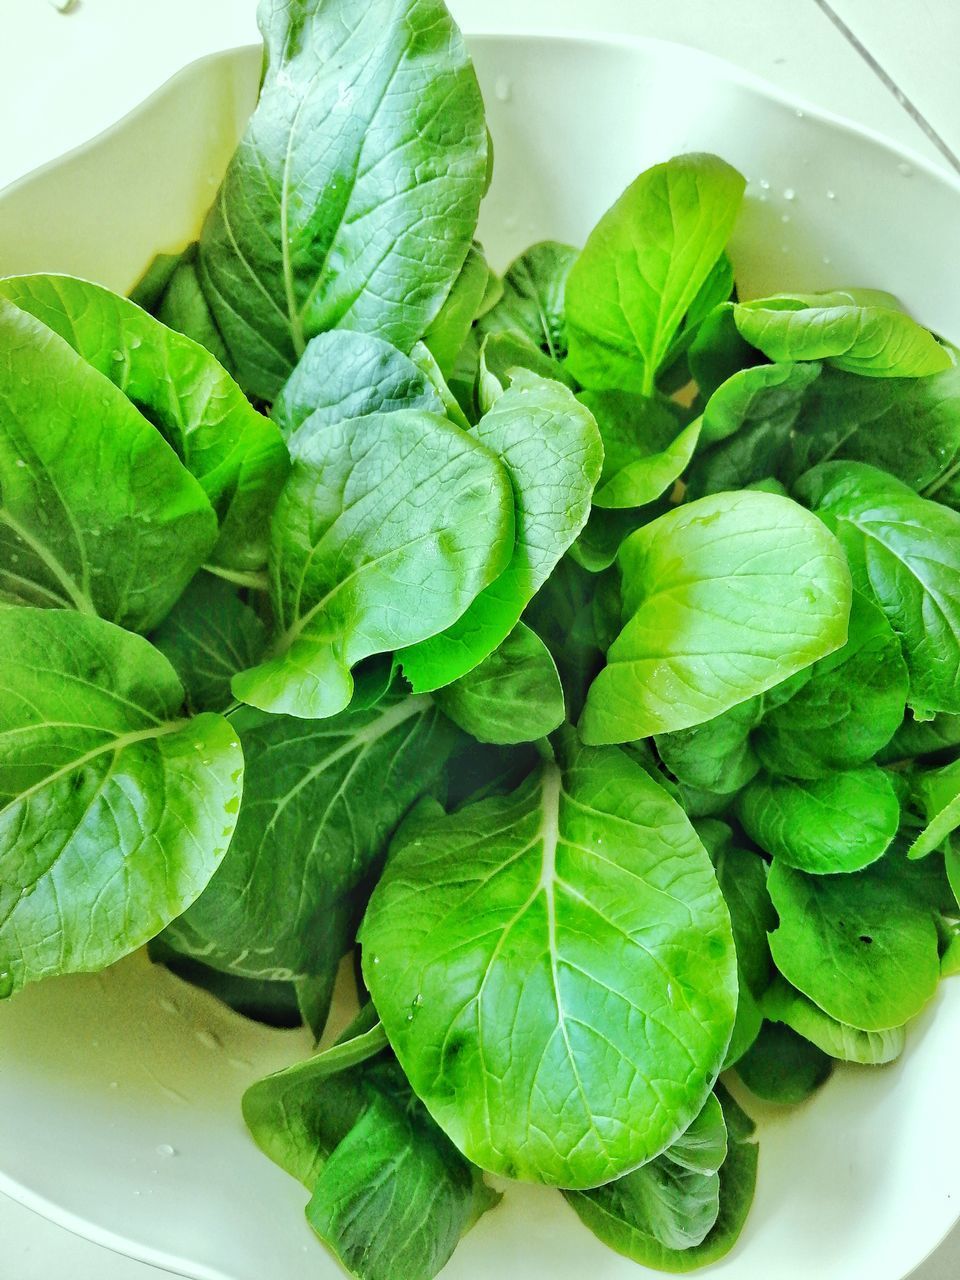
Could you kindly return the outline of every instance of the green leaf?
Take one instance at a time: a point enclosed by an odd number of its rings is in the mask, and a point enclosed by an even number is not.
[[[833,1065],[830,1057],[811,1042],[794,1032],[789,1026],[767,1021],[763,1026],[757,1039],[737,1064],[737,1074],[749,1090],[756,1096],[768,1102],[784,1105],[796,1105],[807,1100],[824,1084],[831,1074]]]
[[[422,340],[435,359],[444,378],[449,377],[455,367],[458,356],[482,305],[487,288],[490,272],[481,246],[475,243],[470,246],[462,268],[440,310],[424,334]]]
[[[878,755],[878,763],[895,763],[913,757],[927,757],[940,756],[946,758],[960,742],[960,715],[937,714],[928,720],[917,720],[909,711],[904,721],[888,744]]]
[[[631,185],[598,223],[570,272],[565,290],[570,370],[585,387],[617,389],[651,395],[656,376],[688,311],[721,255],[739,211],[745,183],[742,176],[716,156],[689,153],[648,169]]]
[[[762,720],[751,737],[751,746],[768,771],[788,776],[814,778],[863,765],[872,760],[890,740],[902,720],[908,691],[909,677],[899,641],[882,611],[858,591],[854,591],[847,644],[815,665],[802,687],[775,707],[765,708]]]
[[[479,351],[479,368],[476,390],[478,406],[482,413],[488,413],[512,381],[517,369],[524,369],[541,377],[562,383],[575,391],[578,385],[566,372],[562,365],[533,345],[528,339],[506,332],[490,334],[485,338]]]
[[[923,716],[935,711],[960,712],[960,514],[917,496],[907,485],[867,464],[850,462],[825,463],[804,475],[795,487],[799,497],[814,510],[839,539],[848,558],[856,587],[878,603],[899,638],[910,675],[909,705]]]
[[[700,435],[700,423],[693,423],[681,429],[677,420],[676,407],[661,399],[641,397],[617,391],[583,392],[579,398],[596,419],[604,448],[603,470],[593,503],[600,508],[627,508],[644,506],[665,494],[685,470],[692,457]]]
[[[956,508],[959,494],[957,476],[960,459],[960,370],[952,367],[937,375],[921,378],[875,380],[827,367],[805,397],[790,445],[788,471],[793,479],[814,465],[835,459],[847,459],[868,463],[889,472],[922,494]]]
[[[756,364],[761,357],[740,335],[734,319],[734,302],[727,301],[718,304],[702,320],[687,352],[689,371],[703,398],[707,401],[719,387],[738,372]]]
[[[715,855],[716,874],[730,914],[739,967],[741,990],[745,984],[757,999],[762,996],[769,984],[772,972],[768,933],[776,927],[777,920],[767,887],[767,870],[763,859],[756,853],[729,843]]]
[[[764,994],[762,1005],[764,1016],[772,1022],[783,1023],[834,1059],[865,1065],[881,1065],[897,1060],[905,1046],[905,1031],[902,1026],[876,1032],[862,1031],[834,1019],[779,977]]]
[[[567,351],[564,296],[567,278],[578,253],[573,247],[553,241],[545,241],[534,245],[512,263],[503,277],[503,297],[477,322],[481,335],[509,334],[524,337],[537,349],[556,361],[563,360]]]
[[[504,744],[530,742],[545,737],[559,726],[564,718],[564,695],[555,663],[548,649],[534,631],[520,622],[496,650],[469,673],[435,693],[435,700],[440,709],[462,729],[481,742]]]
[[[104,617],[131,630],[149,631],[164,617],[217,542],[217,518],[199,482],[182,466],[173,450],[120,390],[35,317],[0,298],[0,591],[6,599],[22,604],[72,608]]]
[[[472,240],[486,177],[487,149],[481,94],[461,36],[441,0],[371,0],[359,7],[350,0],[263,0],[258,13],[267,53],[260,99],[201,232],[198,264],[201,287],[245,391],[271,401],[315,334],[335,327],[374,333],[407,352],[437,315],[461,269]]]
[[[801,781],[764,774],[750,782],[738,798],[737,813],[749,837],[778,860],[803,871],[820,874],[856,872],[880,858],[896,836],[900,822],[900,805],[888,775],[872,763],[858,769],[836,773],[814,780]]]
[[[312,1196],[305,1213],[311,1226],[351,1274],[366,1280],[430,1280],[443,1268],[464,1232],[499,1200],[432,1121],[408,1087],[395,1063],[383,1057],[351,1067],[337,1048],[252,1085],[243,1098],[244,1115],[254,1137],[266,1154],[305,1184]]]
[[[720,1167],[718,1213],[715,1223],[701,1242],[671,1249],[653,1234],[648,1196],[635,1196],[634,1189],[644,1184],[642,1169],[608,1186],[585,1192],[565,1192],[565,1197],[585,1224],[603,1243],[643,1266],[674,1273],[686,1272],[714,1263],[730,1252],[740,1235],[753,1199],[757,1171],[758,1147],[752,1140],[753,1125],[725,1090],[718,1089],[729,1139],[726,1158]],[[689,1207],[678,1197],[673,1197],[675,1205],[682,1214]],[[699,1183],[702,1196],[707,1191],[707,1180]],[[655,1163],[662,1169],[666,1154]],[[665,1220],[662,1212],[657,1215],[659,1225]]]
[[[868,377],[919,377],[939,372],[952,366],[950,354],[930,333],[902,311],[888,295],[856,290],[814,295],[780,295],[739,304],[734,307],[734,320],[742,336],[772,361],[827,360],[837,368]]]
[[[901,1026],[921,1010],[935,991],[939,976],[937,932],[930,904],[919,894],[908,864],[894,851],[865,870],[842,876],[811,876],[775,861],[768,878],[768,888],[781,925],[769,938],[774,962],[785,978],[834,1019],[864,1031],[882,1031]]]
[[[351,945],[366,886],[381,866],[391,834],[410,806],[432,786],[455,736],[428,698],[409,698],[319,721],[245,713],[235,717],[248,766],[246,790],[233,842],[220,868],[196,903],[167,932],[178,950],[241,976],[290,981],[331,972]]]
[[[444,405],[430,379],[412,360],[383,339],[364,333],[341,330],[319,334],[308,343],[303,355],[274,402],[272,413],[295,453],[299,430],[306,423],[305,439],[314,431],[347,420],[405,408],[420,409],[443,415]]]
[[[960,761],[956,761],[944,768],[919,774],[913,782],[913,795],[919,802],[927,823],[909,848],[908,856],[912,859],[923,858],[940,846],[955,829],[960,826]]]
[[[762,717],[763,703],[759,697],[739,704],[721,715],[698,725],[656,737],[657,751],[666,766],[683,784],[720,795],[732,795],[741,790],[759,771],[759,763],[751,745],[751,733]]]
[[[672,511],[632,534],[620,550],[626,625],[607,653],[607,664],[590,689],[580,728],[586,742],[625,741],[689,727],[713,717],[780,682],[845,643],[851,591],[848,571],[841,549],[795,503],[775,495],[751,492],[714,495]]]
[[[641,526],[650,522],[671,509],[670,504],[664,499],[640,509],[604,509],[594,506],[583,530],[570,549],[570,557],[577,565],[593,574],[603,573],[614,565],[625,540]]]
[[[216,324],[201,285],[196,260],[198,245],[193,245],[184,260],[177,266],[161,298],[151,308],[156,317],[169,328],[185,335],[206,349],[226,368],[232,368],[229,352],[222,335]]]
[[[219,565],[236,570],[258,569],[266,562],[269,519],[290,466],[278,429],[252,407],[239,388],[204,348],[161,324],[135,304],[95,284],[65,276],[37,275],[0,280],[0,294],[58,334],[92,368],[111,381],[162,434],[190,473],[196,477],[217,514],[221,534],[210,558]]]
[[[193,580],[167,617],[151,635],[150,640],[170,662],[183,684],[191,711],[224,711],[232,704],[231,679],[235,673],[256,663],[263,654],[266,643],[265,627],[253,610],[243,602],[235,585],[207,573],[201,573]]]
[[[271,1026],[289,1029],[302,1026],[304,1020],[299,1007],[296,987],[291,983],[254,980],[224,973],[190,957],[183,956],[171,946],[163,934],[148,943],[148,954],[153,963],[162,964],[183,981],[200,987],[244,1017]],[[327,1012],[324,1008],[324,1020]]]
[[[99,619],[64,611],[4,608],[0,612],[0,919],[0,984],[6,994],[49,975],[100,970],[145,943],[195,900],[223,858],[237,822],[243,775],[241,747],[227,720],[213,714],[182,720],[183,690],[170,664],[144,640]]]
[[[405,676],[417,692],[434,690],[464,675],[488,656],[510,633],[526,607],[583,528],[590,509],[591,496],[601,470],[602,448],[595,422],[568,389],[518,369],[512,383],[470,435],[500,459],[512,482],[516,507],[516,541],[512,557],[504,572],[481,593],[453,626],[399,655]],[[440,502],[446,512],[455,508],[456,498],[445,494]]]
[[[457,1146],[480,1166],[508,1176],[571,1187],[594,1186],[628,1171],[661,1151],[701,1111],[723,1059],[733,1024],[736,1001],[735,956],[728,917],[708,857],[679,806],[622,752],[578,749],[564,771],[547,763],[516,792],[448,815],[435,805],[422,805],[401,827],[361,928],[364,976],[396,1053],[413,1087]]]
[[[271,592],[278,630],[272,658],[233,678],[234,696],[270,712],[313,718],[335,715],[349,704],[353,686],[350,668],[372,654],[391,651],[437,634],[461,616],[479,593],[501,574],[514,548],[513,498],[507,473],[483,444],[439,416],[416,410],[403,410],[332,424],[303,441],[274,518],[271,557]]]

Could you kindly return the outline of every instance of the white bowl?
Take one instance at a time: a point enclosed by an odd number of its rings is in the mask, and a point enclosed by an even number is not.
[[[627,182],[649,164],[682,150],[716,150],[752,180],[733,252],[745,293],[857,283],[894,291],[929,325],[960,342],[960,184],[869,134],[793,102],[721,62],[687,49],[657,42],[485,36],[471,40],[496,145],[496,177],[482,217],[481,237],[500,265],[534,239],[549,236],[578,242]],[[310,1051],[304,1033],[272,1031],[246,1022],[137,955],[102,975],[49,981],[0,1006],[0,1189],[88,1238],[197,1280],[293,1280],[341,1275],[304,1224],[305,1191],[258,1152],[244,1131],[239,1101],[246,1084]],[[948,984],[912,1030],[902,1062],[884,1069],[840,1069],[813,1102],[794,1111],[763,1111],[758,1195],[739,1247],[711,1273],[734,1280],[900,1280],[939,1243],[960,1214],[960,1109],[956,1105],[956,1052],[960,1039],[960,983]],[[247,49],[194,64],[107,134],[0,195],[0,273],[65,270],[126,290],[158,250],[174,250],[194,236],[255,97],[260,51]],[[467,1236],[444,1275],[446,1280],[634,1280],[642,1271],[599,1245],[554,1193],[519,1186]]]

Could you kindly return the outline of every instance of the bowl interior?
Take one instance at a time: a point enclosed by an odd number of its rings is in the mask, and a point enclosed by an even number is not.
[[[499,265],[534,240],[550,236],[578,243],[614,197],[644,167],[681,150],[716,150],[749,176],[748,201],[732,247],[744,294],[856,284],[888,288],[945,337],[960,342],[960,185],[861,132],[794,105],[712,58],[665,43],[487,36],[471,40],[497,151],[496,178],[484,208],[480,236]],[[0,1188],[88,1237],[197,1280],[293,1280],[306,1272],[333,1280],[340,1272],[313,1240],[302,1216],[306,1193],[258,1152],[244,1130],[238,1101],[247,1083],[310,1052],[306,1036],[251,1025],[137,955],[102,975],[65,978],[30,988],[0,1009]],[[759,1191],[741,1245],[714,1273],[739,1280],[900,1280],[945,1236],[960,1210],[960,1177],[954,1156],[960,1137],[952,1054],[960,1036],[960,985],[947,986],[912,1030],[904,1060],[886,1069],[841,1069],[813,1102],[796,1111],[763,1110]],[[248,48],[191,66],[108,134],[0,195],[0,273],[66,270],[125,291],[157,251],[178,249],[195,235],[255,97],[260,51]],[[632,1280],[639,1268],[600,1247],[553,1192],[512,1186],[502,1206],[471,1231],[445,1273],[446,1280],[475,1280],[492,1275],[538,1280]]]

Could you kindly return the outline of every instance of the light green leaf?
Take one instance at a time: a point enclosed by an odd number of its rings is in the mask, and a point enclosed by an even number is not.
[[[911,859],[923,858],[943,843],[960,824],[960,761],[956,761],[942,769],[920,773],[913,781],[913,794],[920,804],[927,823],[910,847],[908,855]]]
[[[427,698],[410,698],[316,722],[246,713],[235,717],[248,766],[246,792],[230,851],[201,897],[166,933],[178,950],[242,976],[291,981],[331,972],[352,943],[366,885],[381,867],[392,832],[410,806],[432,786],[456,736]]]
[[[567,351],[564,294],[568,274],[579,252],[573,247],[553,241],[545,241],[534,245],[512,263],[503,277],[503,297],[477,322],[481,335],[508,334],[527,339],[534,347],[555,361],[563,360]]]
[[[489,412],[511,382],[517,369],[524,369],[541,377],[562,383],[573,390],[577,390],[577,384],[566,372],[564,366],[537,348],[527,339],[508,332],[497,332],[485,337],[479,352],[479,371],[476,390],[478,405],[482,413]]]
[[[479,595],[453,626],[399,655],[405,677],[417,692],[431,691],[451,682],[474,668],[509,635],[522,613],[586,523],[592,494],[602,466],[602,448],[595,421],[566,388],[518,369],[511,384],[470,435],[498,457],[513,483],[516,539],[512,557],[504,572]],[[455,508],[455,499],[446,493],[440,501],[446,512]]]
[[[604,449],[604,464],[600,483],[594,496],[594,505],[603,508],[627,508],[645,506],[667,492],[687,467],[697,446],[701,424],[695,422],[681,429],[674,406],[662,399],[641,397],[622,392],[583,392],[579,398],[596,419]]]
[[[922,898],[904,860],[894,851],[865,870],[842,876],[811,876],[775,861],[768,878],[768,888],[781,925],[769,938],[774,962],[785,978],[834,1019],[864,1031],[882,1031],[901,1026],[920,1011],[935,991],[939,976],[937,932],[930,904]]]
[[[853,290],[817,295],[781,295],[734,305],[734,320],[743,337],[772,361],[827,360],[838,368],[869,377],[917,377],[937,373],[952,366],[950,354],[933,336],[897,307],[889,295]]]
[[[437,314],[460,271],[472,240],[487,169],[487,145],[480,91],[461,37],[442,0],[372,0],[358,7],[352,0],[262,0],[258,15],[267,53],[260,99],[201,232],[198,263],[200,284],[245,391],[271,401],[315,334],[335,327],[374,333],[408,352]]]
[[[804,475],[796,486],[797,495],[816,512],[839,539],[848,558],[856,587],[876,601],[899,637],[910,676],[909,705],[923,716],[935,711],[960,712],[960,514],[916,495],[910,488],[882,471],[861,462],[824,463]]]
[[[545,737],[559,726],[564,718],[564,695],[556,665],[548,649],[534,632],[521,621],[495,651],[465,676],[435,693],[435,701],[442,711],[462,729],[481,742],[504,744],[530,742]]]
[[[0,590],[7,599],[23,604],[71,608],[104,617],[131,630],[150,630],[164,617],[217,542],[217,518],[199,482],[182,466],[172,448],[120,390],[35,317],[0,298]]]
[[[900,821],[900,805],[888,775],[872,763],[855,770],[837,772],[815,780],[801,781],[762,774],[747,785],[738,798],[737,813],[749,837],[778,860],[803,871],[820,874],[856,872],[880,858],[896,836]]]
[[[459,353],[482,306],[491,274],[481,246],[474,242],[470,247],[462,268],[443,304],[442,308],[423,335],[422,342],[430,350],[445,380],[453,372]]]
[[[200,282],[196,260],[198,246],[194,243],[176,267],[162,296],[149,308],[164,325],[187,336],[210,352],[224,367],[232,370],[232,364],[226,344],[215,322]]]
[[[896,1060],[904,1050],[906,1038],[904,1027],[897,1027],[877,1032],[862,1031],[834,1019],[779,977],[764,994],[762,1005],[764,1016],[772,1022],[782,1023],[835,1059],[865,1065],[882,1065]]]
[[[586,742],[626,741],[685,728],[709,719],[780,682],[845,643],[851,595],[849,574],[840,546],[791,501],[775,495],[749,492],[715,495],[676,509],[633,533],[620,550],[625,626],[608,651],[607,664],[590,689],[580,728]]]
[[[716,156],[693,154],[678,156],[641,174],[598,223],[570,272],[565,289],[570,371],[587,387],[617,389],[651,395],[656,377],[688,310],[719,259],[737,217],[745,184],[742,176]]]
[[[278,630],[272,658],[233,678],[234,696],[270,712],[315,719],[336,714],[348,705],[354,685],[349,670],[364,658],[420,641],[451,626],[485,587],[502,574],[514,545],[513,497],[508,476],[495,457],[477,439],[438,416],[417,410],[404,410],[333,424],[304,440],[274,517],[271,556],[271,592]]]
[[[183,684],[191,711],[224,711],[232,704],[231,680],[235,673],[253,665],[262,657],[266,642],[265,627],[253,610],[242,601],[235,586],[208,573],[201,573],[193,580],[167,617],[151,635],[150,640],[170,662]]]
[[[160,323],[135,304],[95,284],[65,276],[39,275],[0,279],[0,294],[58,334],[89,366],[111,381],[166,439],[189,472],[196,477],[217,514],[221,535],[210,556],[216,564],[239,571],[261,568],[266,560],[269,520],[289,468],[286,450],[276,427],[252,407],[240,389],[204,348]]]
[[[427,375],[410,358],[382,339],[374,335],[338,329],[313,337],[274,403],[272,414],[286,436],[292,452],[296,453],[299,430],[306,423],[305,438],[313,431],[350,419],[362,418],[369,414],[409,408],[444,414],[444,405]]]
[[[142,945],[193,902],[220,863],[234,832],[242,789],[243,761],[238,739],[227,721],[213,714],[182,720],[183,690],[169,662],[145,641],[104,621],[64,610],[0,609],[0,988],[7,994],[46,976],[100,970]]]
[[[693,1243],[688,1239],[678,1247],[668,1247],[654,1232],[655,1228],[662,1234],[669,1202],[662,1196],[656,1218],[650,1211],[651,1196],[642,1194],[647,1181],[642,1168],[611,1185],[584,1192],[565,1192],[565,1197],[588,1228],[606,1245],[645,1267],[676,1273],[691,1271],[718,1261],[732,1249],[742,1230],[753,1199],[757,1171],[758,1147],[752,1139],[753,1125],[725,1090],[718,1089],[729,1139],[726,1157],[719,1169],[719,1194],[716,1221],[700,1243]],[[699,1197],[672,1195],[675,1210],[684,1217],[699,1199],[702,1213],[711,1180],[708,1174],[692,1179],[691,1191],[699,1190]],[[667,1152],[654,1163],[660,1176],[666,1169]],[[683,1234],[679,1228],[675,1237],[682,1242]],[[674,1227],[681,1228],[681,1221],[674,1221]]]
[[[618,1176],[657,1154],[691,1123],[702,1107],[726,1053],[736,1006],[735,956],[729,921],[708,857],[679,806],[622,752],[573,749],[566,769],[547,763],[515,793],[450,814],[424,804],[403,824],[361,927],[364,977],[404,1071],[434,1117],[468,1158],[496,1173],[568,1187],[587,1187]]]

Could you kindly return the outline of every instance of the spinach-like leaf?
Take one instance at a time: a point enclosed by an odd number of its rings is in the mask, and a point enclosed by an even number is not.
[[[556,665],[547,647],[535,632],[520,621],[497,649],[470,672],[433,695],[437,704],[450,719],[480,742],[510,744],[535,741],[554,731],[564,720],[564,695]]]
[[[851,595],[849,574],[840,546],[791,501],[775,495],[749,492],[714,495],[674,510],[632,534],[620,550],[625,626],[608,651],[607,663],[590,689],[581,723],[584,740],[593,743],[627,741],[700,723],[775,685],[845,643]]]
[[[218,565],[241,571],[260,568],[266,561],[269,520],[289,468],[286,450],[276,427],[253,408],[238,387],[206,350],[190,339],[162,325],[135,304],[95,284],[65,276],[35,275],[0,280],[0,295],[31,314],[69,343],[83,360],[119,388],[168,441],[186,468],[197,478],[217,515],[221,534],[210,558]]]
[[[511,382],[517,369],[524,369],[541,377],[562,383],[576,392],[578,385],[566,372],[564,366],[536,347],[527,339],[508,332],[496,332],[485,337],[479,352],[479,363],[476,384],[477,405],[482,414],[489,412]]]
[[[0,297],[0,592],[16,603],[72,608],[87,614],[97,614],[132,630],[148,631],[164,617],[217,542],[217,518],[199,482],[181,464],[171,447],[118,389],[47,326]]]
[[[360,931],[365,979],[400,1063],[432,1114],[469,1159],[500,1174],[570,1187],[588,1187],[621,1175],[660,1152],[700,1111],[718,1072],[731,1034],[736,1004],[736,962],[729,921],[709,859],[680,807],[622,751],[575,749],[564,741],[572,756],[564,770],[547,763],[515,793],[448,814],[425,803],[402,826]]]
[[[754,1095],[766,1101],[783,1105],[796,1105],[807,1100],[823,1085],[832,1073],[833,1065],[830,1057],[809,1040],[794,1032],[789,1026],[773,1022],[765,1022],[756,1040],[737,1063],[736,1070],[741,1080]]]
[[[895,849],[867,869],[844,876],[811,876],[776,860],[768,877],[768,890],[780,920],[779,928],[769,936],[774,963],[785,978],[834,1019],[864,1031],[882,1031],[901,1026],[922,1009],[933,994],[939,978],[937,932],[931,905],[918,890],[916,875]]]
[[[312,718],[334,715],[349,704],[353,686],[350,668],[372,654],[391,651],[439,633],[461,616],[479,593],[501,574],[514,548],[513,497],[507,472],[479,440],[436,415],[417,410],[402,410],[329,425],[302,442],[274,517],[271,553],[271,595],[279,629],[271,658],[233,678],[234,696],[267,711]]]
[[[481,247],[475,243],[470,246],[462,268],[439,312],[423,335],[422,341],[433,356],[444,378],[448,378],[455,368],[458,356],[484,300],[490,276],[490,270]]]
[[[719,1169],[719,1205],[715,1224],[700,1243],[681,1248],[669,1248],[651,1232],[651,1217],[645,1197],[637,1202],[632,1193],[634,1174],[608,1186],[585,1192],[566,1192],[565,1197],[585,1224],[603,1243],[644,1266],[674,1273],[688,1272],[717,1261],[732,1249],[740,1235],[753,1199],[758,1161],[758,1148],[753,1139],[754,1125],[722,1087],[717,1087],[728,1137],[727,1155]]]
[[[881,1065],[893,1061],[900,1056],[905,1045],[905,1032],[903,1026],[881,1031],[863,1031],[837,1021],[779,977],[764,994],[762,1001],[763,1014],[769,1021],[783,1023],[834,1059],[865,1065]]]
[[[370,414],[406,408],[421,409],[444,415],[444,405],[430,379],[411,359],[389,343],[373,335],[346,330],[337,330],[321,334],[312,339],[273,404],[272,415],[287,437],[294,454],[298,429],[309,423],[305,434],[345,420],[361,418]]]
[[[537,349],[556,361],[562,360],[567,352],[564,295],[567,278],[578,253],[573,247],[554,241],[545,241],[534,245],[512,263],[504,275],[502,297],[478,322],[478,329],[482,335],[505,334],[518,335],[526,339]]]
[[[452,627],[399,654],[405,676],[417,692],[435,690],[467,673],[488,655],[509,635],[522,613],[586,523],[592,494],[602,467],[602,447],[594,419],[566,388],[518,369],[511,384],[470,435],[499,457],[512,482],[516,507],[516,545],[505,571],[480,594]],[[452,499],[445,495],[442,501],[449,507]]]
[[[335,327],[374,333],[407,352],[436,316],[461,269],[472,240],[486,177],[487,149],[481,94],[461,37],[442,0],[370,0],[358,7],[352,0],[261,0],[259,19],[267,50],[260,100],[200,235],[198,266],[200,283],[242,386],[249,393],[271,401],[289,375],[312,335]]]
[[[183,684],[191,711],[224,711],[232,704],[231,680],[235,673],[253,665],[262,657],[266,642],[265,627],[253,609],[244,603],[234,585],[208,573],[200,573],[190,584],[167,617],[151,635],[150,640],[170,662]]]
[[[878,763],[895,763],[913,757],[924,758],[941,757],[946,762],[954,753],[952,748],[960,746],[960,715],[937,714],[928,720],[918,720],[909,711],[903,722],[885,748],[877,756]]]
[[[431,1280],[445,1265],[463,1234],[501,1198],[486,1186],[480,1173],[463,1159],[411,1092],[396,1064],[384,1057],[350,1067],[350,1053],[337,1059],[340,1048],[351,1050],[350,1042],[254,1084],[243,1097],[244,1115],[254,1137],[265,1153],[305,1184],[312,1196],[305,1213],[311,1226],[349,1272],[363,1280]]]
[[[858,591],[854,591],[847,644],[815,665],[802,685],[788,698],[771,707],[767,698],[762,719],[751,737],[751,746],[768,771],[794,777],[814,778],[867,764],[886,745],[902,721],[908,690],[909,678],[900,643],[882,611]]]
[[[565,294],[570,370],[586,388],[613,388],[649,395],[654,391],[655,379],[688,310],[718,261],[737,217],[745,184],[742,175],[715,156],[688,153],[643,172],[598,223],[568,275]]]
[[[50,975],[100,970],[145,943],[193,902],[222,860],[236,825],[242,787],[243,761],[239,742],[228,722],[215,714],[182,719],[183,690],[169,662],[145,641],[100,619],[65,611],[0,608],[0,955],[3,994]]]
[[[741,988],[746,985],[758,999],[767,989],[773,971],[767,934],[775,927],[777,922],[766,884],[767,874],[765,863],[758,854],[729,842],[714,855],[717,877],[730,914],[739,967]]]
[[[912,787],[914,800],[919,801],[926,824],[909,848],[909,858],[915,859],[924,857],[940,846],[955,829],[960,826],[960,761],[956,761],[942,769],[922,772],[915,777]]]
[[[772,361],[827,360],[837,368],[869,377],[920,377],[947,369],[953,364],[950,354],[930,333],[902,311],[888,295],[853,290],[817,295],[781,295],[734,305],[733,317],[742,336]]]
[[[674,405],[662,399],[641,397],[621,392],[583,392],[579,398],[596,419],[604,449],[603,472],[593,500],[596,507],[618,509],[644,506],[662,496],[683,473],[693,456],[700,434],[700,424],[695,422],[681,429]]]
[[[900,640],[910,676],[909,705],[923,716],[935,711],[960,712],[960,514],[916,495],[908,486],[870,465],[853,462],[830,462],[808,471],[796,485],[797,495],[819,515],[840,540],[849,561],[856,587],[879,603]]]
[[[198,246],[193,244],[175,269],[162,296],[150,309],[164,325],[187,336],[210,352],[225,368],[231,368],[231,359],[224,339],[216,324],[201,285],[196,258]]]
[[[234,838],[226,858],[200,898],[167,932],[177,949],[218,967],[243,976],[289,981],[331,972],[350,946],[362,905],[359,895],[381,864],[392,832],[409,807],[431,787],[455,739],[455,733],[427,698],[409,698],[362,711],[349,710],[334,718],[310,722],[288,717],[267,717],[248,712],[235,717],[248,766],[247,784]]]
[[[872,763],[858,769],[837,772],[815,780],[801,781],[762,774],[748,784],[738,798],[737,813],[750,838],[779,860],[802,871],[824,874],[858,871],[880,858],[896,836],[900,822],[900,805],[888,774]]]
[[[656,746],[663,763],[683,784],[720,795],[732,795],[742,789],[758,773],[760,765],[751,744],[751,733],[762,717],[764,703],[761,698],[751,698],[717,717],[686,729],[656,736]]]

